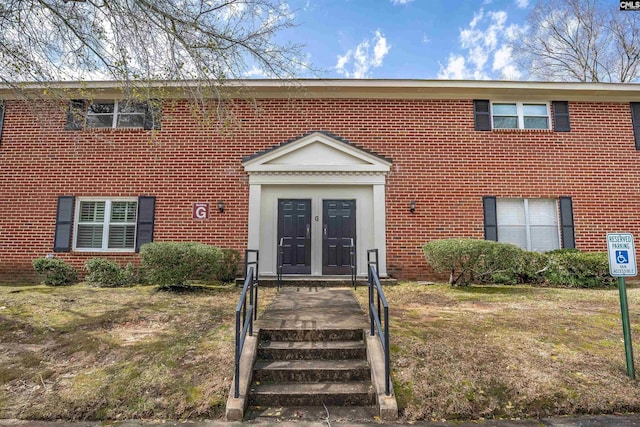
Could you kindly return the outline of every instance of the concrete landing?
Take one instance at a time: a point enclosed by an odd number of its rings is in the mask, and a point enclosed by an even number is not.
[[[352,291],[347,289],[307,286],[297,286],[293,287],[283,287],[273,301],[262,314],[256,323],[256,327],[261,329],[367,329],[369,325],[367,316],[358,303]]]

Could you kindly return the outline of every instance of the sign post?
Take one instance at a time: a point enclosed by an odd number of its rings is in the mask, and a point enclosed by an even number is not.
[[[635,371],[633,357],[633,352],[625,280],[626,276],[637,276],[636,256],[633,235],[626,233],[607,233],[607,239],[610,275],[616,277],[619,291],[620,299],[625,350],[627,373],[630,379],[635,379]]]

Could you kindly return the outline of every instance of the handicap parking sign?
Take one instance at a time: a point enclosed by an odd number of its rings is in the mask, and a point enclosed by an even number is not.
[[[633,276],[637,275],[636,259],[634,241],[633,235],[626,233],[608,233],[607,238],[610,275],[616,277]]]
[[[615,255],[617,263],[620,264],[627,264],[629,263],[628,259],[629,261],[628,251],[624,250],[618,250],[620,251],[616,251]]]

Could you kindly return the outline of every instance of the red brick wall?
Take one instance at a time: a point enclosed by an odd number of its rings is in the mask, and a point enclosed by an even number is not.
[[[31,107],[20,101],[7,101],[0,151],[0,280],[23,280],[32,277],[31,259],[52,253],[57,195],[92,196],[123,196],[156,195],[155,240],[192,240],[243,250],[247,240],[248,180],[241,165],[241,157],[315,130],[324,130],[393,159],[392,171],[387,179],[387,227],[388,271],[396,277],[408,279],[428,277],[430,273],[420,247],[429,240],[452,237],[483,237],[482,195],[528,198],[569,196],[573,197],[576,243],[581,250],[606,250],[605,233],[612,231],[628,231],[640,236],[640,153],[635,150],[629,104],[570,102],[571,133],[547,131],[474,131],[472,100],[259,100],[254,103],[237,102],[232,108],[235,122],[222,131],[202,124],[185,101],[164,103],[162,130],[154,132],[132,129],[64,131],[64,107],[53,104]],[[211,202],[211,218],[207,221],[191,220],[192,202]],[[86,259],[102,253],[58,254],[80,268]],[[134,253],[110,257],[122,262],[138,260]],[[217,213],[216,201],[224,200],[225,213]],[[416,213],[409,213],[409,200],[416,200]]]

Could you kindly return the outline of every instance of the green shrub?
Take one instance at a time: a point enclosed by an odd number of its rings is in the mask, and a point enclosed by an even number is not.
[[[548,260],[547,268],[544,272],[544,277],[549,285],[554,286],[585,288],[609,286],[614,285],[615,279],[609,275],[609,266],[607,253],[603,252],[581,252],[574,250],[560,250],[558,251],[553,251],[547,254]]]
[[[142,264],[146,279],[150,283],[161,287],[184,286],[191,280],[198,280],[209,281],[214,280],[218,269],[220,257],[220,251],[217,247],[194,242],[152,242],[142,246],[140,253]]]
[[[523,250],[514,245],[474,239],[446,239],[429,242],[424,247],[424,252],[428,262],[435,272],[450,273],[449,283],[464,286],[473,282],[478,283],[500,283],[511,284],[518,283],[523,265]]]
[[[542,284],[545,282],[544,273],[548,267],[548,257],[547,253],[542,253],[522,250],[521,256],[522,255],[518,268],[518,283],[529,284]]]
[[[104,258],[93,258],[85,262],[85,268],[88,273],[85,280],[92,285],[100,287],[117,287],[131,285],[135,279],[135,270],[132,264],[129,263],[124,270],[119,264]]]
[[[614,284],[614,279],[609,274],[608,258],[606,253],[581,252],[574,249],[561,249],[545,253],[529,252],[510,244],[471,239],[444,239],[430,242],[424,246],[425,256],[435,272],[450,273],[450,283],[464,286],[473,283],[488,283],[511,284],[520,283],[583,288],[608,286]]]
[[[240,253],[236,250],[232,249],[222,249],[219,263],[218,268],[216,274],[216,279],[224,283],[233,282],[236,278],[241,257]]]
[[[63,259],[52,257],[50,258],[38,258],[33,260],[32,264],[37,273],[46,274],[42,284],[55,286],[68,285],[75,283],[77,280],[77,272],[68,264]]]

